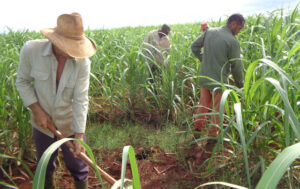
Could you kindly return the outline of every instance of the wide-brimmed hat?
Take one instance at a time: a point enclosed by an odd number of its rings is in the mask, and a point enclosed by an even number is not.
[[[58,17],[57,22],[57,28],[49,28],[41,29],[41,33],[47,38],[56,46],[61,50],[70,56],[76,58],[82,58],[89,57],[95,54],[97,50],[95,42],[91,39],[84,35],[84,30],[81,15],[78,13],[74,13],[70,14],[63,14]]]

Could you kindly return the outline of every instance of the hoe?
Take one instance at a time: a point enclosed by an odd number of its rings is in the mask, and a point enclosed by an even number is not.
[[[97,168],[99,171],[104,180],[105,180],[112,185],[117,182],[112,176],[107,173],[102,169],[101,169],[98,165]],[[94,169],[96,169],[92,161],[85,153],[82,152],[77,156],[81,159],[87,163],[88,165]],[[48,125],[48,129],[59,139],[63,139],[64,137],[56,128],[53,123],[52,123]],[[65,144],[71,149],[75,148],[74,147],[73,144],[69,141],[68,140]]]

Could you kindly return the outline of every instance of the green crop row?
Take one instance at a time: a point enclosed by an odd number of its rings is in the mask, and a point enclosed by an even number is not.
[[[243,162],[232,162],[238,167],[241,163],[245,168],[245,176],[243,184],[253,187],[252,176],[257,173],[263,174],[266,166],[284,149],[300,140],[300,15],[297,7],[289,13],[285,10],[276,10],[265,15],[261,14],[247,17],[245,27],[237,37],[241,44],[243,62],[245,73],[245,83],[243,88],[239,89],[231,85],[223,85],[224,93],[221,104],[225,111],[218,114],[227,126],[222,124],[218,126],[221,132],[217,148],[223,149],[225,142],[233,147],[233,152],[236,157],[243,154]],[[190,48],[191,43],[201,34],[199,22],[192,24],[185,24],[171,25],[171,51],[165,61],[165,65],[158,65],[160,69],[160,74],[153,74],[151,70],[151,61],[147,61],[140,47],[146,34],[157,27],[153,26],[143,27],[129,27],[106,30],[89,30],[85,33],[95,40],[98,46],[98,51],[92,58],[92,64],[90,90],[90,105],[89,118],[90,122],[104,120],[113,121],[123,119],[128,119],[147,124],[155,123],[162,126],[170,122],[178,127],[185,126],[188,133],[193,123],[193,113],[198,104],[200,88],[198,81],[201,64],[193,55]],[[27,31],[17,32],[11,31],[6,34],[0,34],[0,134],[0,153],[21,159],[32,149],[31,134],[31,127],[29,123],[29,111],[24,106],[14,85],[15,81],[20,49],[27,40],[41,38],[41,34]],[[1,168],[8,176],[7,167],[11,166],[11,160],[3,157],[0,161]],[[210,22],[210,26],[217,27],[225,24],[224,20]],[[212,157],[206,165],[210,169],[213,159]],[[290,176],[290,183],[294,179]],[[235,107],[238,102],[240,107]],[[293,169],[289,169],[291,174]]]

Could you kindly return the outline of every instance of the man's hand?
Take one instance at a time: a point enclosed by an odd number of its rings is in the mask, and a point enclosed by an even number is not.
[[[70,149],[70,150],[74,155],[76,157],[77,159],[77,157],[80,153],[81,152],[85,152],[85,150],[83,146],[78,142],[77,141],[73,141],[74,147],[76,149]],[[79,139],[83,141],[84,139],[84,134],[82,133],[76,133],[75,136],[76,139]]]
[[[31,104],[29,107],[32,111],[34,117],[34,121],[36,125],[45,129],[47,129],[49,123],[51,123],[51,119],[49,115],[43,110],[38,102]]]

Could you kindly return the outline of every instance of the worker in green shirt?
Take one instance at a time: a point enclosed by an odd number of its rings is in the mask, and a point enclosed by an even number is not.
[[[229,17],[226,25],[218,28],[211,28],[203,33],[203,34],[192,43],[191,48],[193,53],[202,63],[200,74],[200,76],[205,76],[200,78],[201,93],[200,96],[200,107],[196,110],[195,121],[195,130],[201,131],[204,127],[206,119],[205,116],[200,117],[196,115],[207,113],[211,108],[218,113],[222,94],[222,90],[219,83],[228,83],[228,78],[230,73],[232,74],[236,85],[239,87],[243,87],[243,66],[240,59],[240,46],[239,42],[235,36],[239,33],[244,26],[245,20],[241,14],[234,14]],[[208,131],[208,136],[218,136],[219,132],[217,127],[213,126]],[[220,121],[218,116],[210,116],[211,125],[219,125]],[[215,144],[215,141],[210,141],[207,143]],[[203,77],[207,77],[213,79],[213,81]],[[204,52],[202,54],[202,47],[204,48]]]

